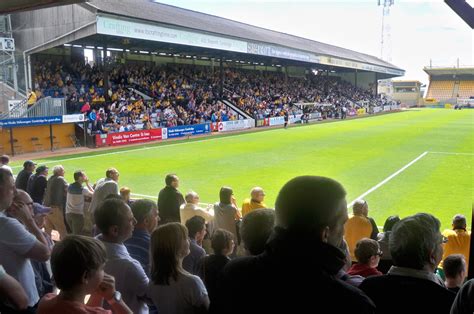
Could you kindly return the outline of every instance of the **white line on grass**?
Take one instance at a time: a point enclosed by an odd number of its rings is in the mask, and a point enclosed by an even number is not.
[[[146,195],[142,194],[135,193],[131,193],[131,195],[139,196],[147,198],[156,199],[157,199],[157,196]]]
[[[423,152],[423,153],[413,160],[385,179],[359,196],[349,204],[348,203],[348,208],[352,207],[355,202],[356,201],[363,198],[369,194],[376,190],[385,184],[405,170],[409,167],[428,154],[428,151]]]
[[[463,155],[474,156],[474,153],[469,153],[453,152],[443,152],[429,151],[430,154],[438,154],[455,155]]]

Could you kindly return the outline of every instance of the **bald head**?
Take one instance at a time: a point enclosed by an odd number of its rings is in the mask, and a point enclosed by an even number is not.
[[[251,199],[258,202],[263,202],[265,195],[265,194],[262,188],[260,187],[254,187],[251,191]]]

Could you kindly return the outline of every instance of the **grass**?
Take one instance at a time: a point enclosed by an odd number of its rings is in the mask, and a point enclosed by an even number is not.
[[[38,160],[52,167],[57,159],[66,169],[66,179],[71,182],[74,169],[84,169],[93,181],[104,176],[105,169],[112,166],[121,171],[120,186],[129,186],[134,194],[156,195],[164,185],[164,178],[167,173],[174,172],[182,179],[180,189],[183,193],[192,189],[199,193],[202,201],[210,203],[217,201],[220,187],[226,185],[232,187],[239,203],[248,196],[252,186],[262,186],[267,194],[265,203],[272,208],[279,190],[286,181],[298,175],[319,175],[332,177],[344,185],[348,193],[347,200],[350,202],[425,152],[429,153],[395,177],[365,197],[369,204],[370,214],[380,226],[389,215],[397,214],[401,217],[419,212],[431,212],[440,219],[444,228],[448,228],[454,215],[461,212],[470,218],[474,195],[474,110],[422,109],[347,121],[271,130],[201,140],[156,144],[138,147],[121,148],[112,155],[110,151]],[[19,162],[13,164],[15,173],[19,170]],[[464,153],[460,154],[438,154],[433,152]]]

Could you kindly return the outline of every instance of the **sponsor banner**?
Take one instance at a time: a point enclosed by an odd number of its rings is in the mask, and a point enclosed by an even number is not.
[[[386,105],[384,106],[383,107],[383,111],[390,111],[391,110],[391,106],[390,105]]]
[[[376,113],[378,113],[382,111],[384,109],[380,106],[377,106],[373,108],[373,112]]]
[[[273,117],[268,120],[270,120],[269,123],[270,126],[281,125],[285,124],[284,123],[284,117]]]
[[[84,122],[85,118],[84,119],[84,114],[71,114],[69,115],[63,115],[62,118],[63,123],[69,123]]]
[[[312,53],[304,51],[291,48],[263,43],[252,42],[248,42],[247,47],[247,53],[252,54],[262,55],[272,57],[296,60],[315,63],[320,63],[320,57]]]
[[[238,40],[222,36],[218,36],[194,31],[187,31],[183,29],[173,28],[168,26],[142,22],[133,22],[129,20],[120,18],[112,17],[99,16],[97,22],[97,33],[121,37],[163,42],[192,46],[246,53],[248,49],[246,41]]]
[[[310,113],[309,116],[309,120],[312,120],[321,118],[321,113],[319,112],[313,112],[315,113]]]
[[[357,111],[353,108],[352,108],[348,110],[348,115],[351,116],[355,116],[357,115]]]
[[[217,130],[220,132],[232,131],[237,130],[246,129],[254,127],[254,120],[252,119],[246,119],[244,120],[238,120],[221,122],[215,123],[217,126]]]
[[[391,108],[391,110],[396,110],[400,109],[400,105],[396,104],[394,104],[390,106]]]
[[[365,115],[366,113],[366,109],[364,108],[360,109],[357,110],[357,115]]]
[[[186,136],[203,134],[212,132],[211,131],[211,127],[209,123],[205,123],[207,124],[200,124],[183,126],[179,126],[167,128],[166,133],[167,131],[167,138],[173,138]]]
[[[465,98],[467,99],[458,98],[457,100],[457,104],[462,105],[474,105],[474,99],[469,99]]]
[[[49,117],[38,117],[24,118],[20,118],[0,120],[0,127],[5,127],[3,128],[12,127],[16,127],[31,126],[51,124],[58,124],[62,123],[62,116],[51,116]]]
[[[157,129],[146,130],[138,131],[127,132],[104,134],[100,135],[96,135],[96,142],[97,146],[111,145],[111,146],[128,144],[145,142],[157,140],[162,140],[162,128]]]

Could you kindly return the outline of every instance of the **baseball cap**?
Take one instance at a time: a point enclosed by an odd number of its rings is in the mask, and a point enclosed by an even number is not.
[[[37,215],[48,214],[53,210],[49,207],[47,207],[35,202],[34,204],[33,202],[33,208],[34,214],[35,216]]]
[[[43,165],[42,165],[38,167],[37,166],[36,173],[39,173],[44,172],[44,171],[49,169],[47,166]]]
[[[37,165],[36,163],[31,160],[28,160],[24,162],[23,167],[26,168],[32,165]]]

